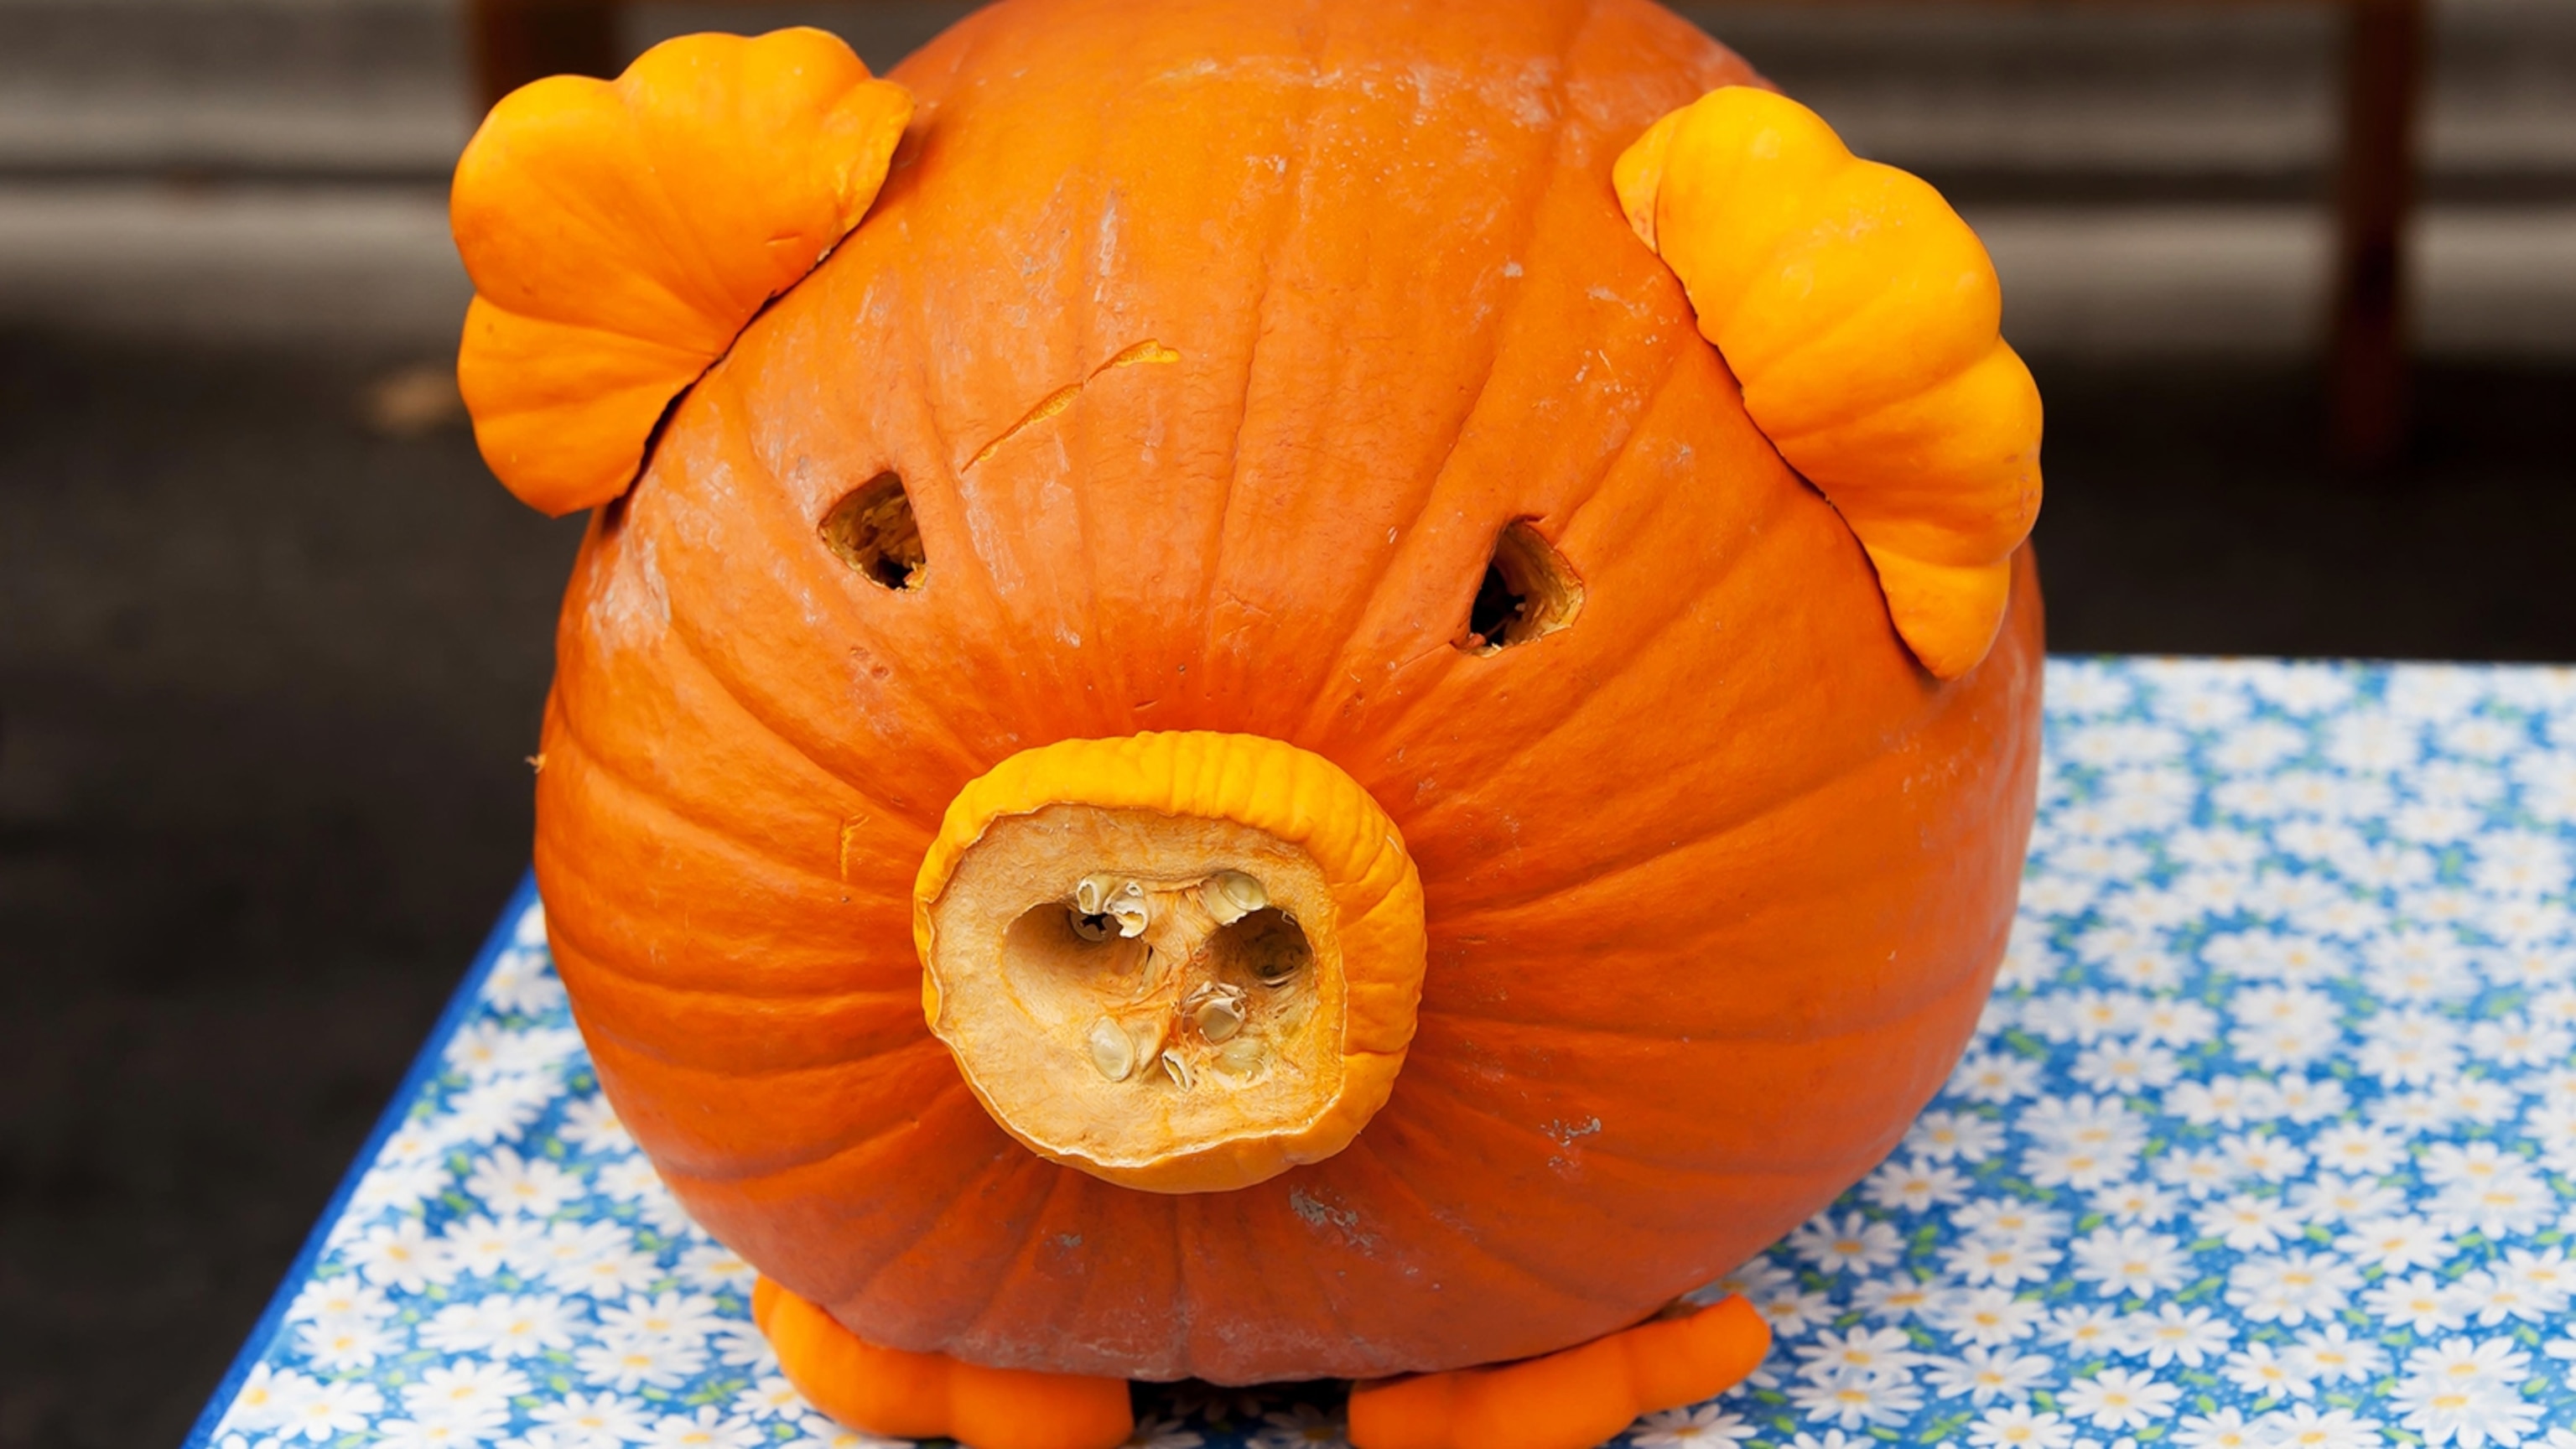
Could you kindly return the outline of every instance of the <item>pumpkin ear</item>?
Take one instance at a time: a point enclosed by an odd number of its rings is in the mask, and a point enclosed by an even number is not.
[[[612,83],[564,75],[538,81],[509,94],[488,115],[459,160],[450,201],[453,235],[475,289],[459,351],[458,377],[485,461],[516,496],[552,516],[606,503],[626,491],[664,409],[717,359],[764,304],[803,277],[857,224],[876,196],[913,107],[904,88],[876,78],[837,37],[801,27],[757,37],[697,34],[655,45]]]
[[[1703,333],[1737,376],[1748,413],[1776,447],[1842,514],[1873,562],[1897,632],[1929,672],[1954,679],[1983,660],[1999,627],[2009,592],[2009,557],[2027,535],[2039,507],[2041,406],[2030,372],[1999,336],[2000,296],[1992,263],[1974,234],[1932,187],[1904,171],[1855,158],[1814,112],[1769,91],[1727,86],[1661,119],[1617,160],[1613,184],[1630,224],[1681,279]]]

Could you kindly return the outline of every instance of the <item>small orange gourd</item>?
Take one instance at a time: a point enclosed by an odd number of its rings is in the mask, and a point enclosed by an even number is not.
[[[495,110],[458,174],[458,230],[480,295],[460,366],[494,468],[541,508],[597,505],[564,607],[538,783],[537,867],[557,959],[610,1101],[693,1216],[762,1270],[759,1316],[808,1395],[863,1427],[1055,1449],[1122,1436],[1117,1380],[1353,1378],[1356,1443],[1548,1449],[1724,1387],[1760,1357],[1760,1323],[1741,1303],[1654,1317],[1807,1216],[1882,1157],[1953,1064],[1985,997],[2010,917],[2035,784],[2041,614],[2025,536],[2038,497],[2036,393],[1995,329],[1993,272],[1967,229],[1921,184],[1861,162],[1725,51],[1644,0],[1390,6],[1363,0],[1010,0],[975,14],[879,82],[813,32],[673,41],[614,84],[546,82]],[[1021,1408],[963,1429],[959,1396]]]

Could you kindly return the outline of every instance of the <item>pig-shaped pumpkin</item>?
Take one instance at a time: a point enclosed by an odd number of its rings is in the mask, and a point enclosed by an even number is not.
[[[1727,1387],[1757,1363],[1768,1335],[1746,1304],[1682,1298],[1808,1216],[1884,1156],[1963,1049],[2002,950],[2033,805],[2040,605],[2024,539],[2039,501],[2037,393],[1999,332],[1995,275],[1975,237],[1922,182],[1862,160],[1728,53],[1645,0],[1012,0],[975,14],[881,81],[818,31],[669,41],[613,82],[556,77],[497,106],[458,168],[454,226],[477,289],[459,370],[487,460],[545,511],[595,510],[563,611],[538,779],[537,867],[556,956],[609,1100],[691,1214],[763,1274],[755,1310],[792,1380],[824,1410],[871,1432],[954,1435],[987,1449],[1102,1449],[1128,1434],[1127,1380],[1356,1379],[1349,1433],[1363,1449],[1564,1449]]]

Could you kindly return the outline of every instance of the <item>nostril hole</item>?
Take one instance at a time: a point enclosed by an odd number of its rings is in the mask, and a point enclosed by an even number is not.
[[[1515,520],[1500,534],[1471,608],[1467,633],[1457,641],[1458,647],[1474,654],[1489,654],[1551,634],[1568,626],[1579,612],[1583,599],[1583,586],[1563,557],[1525,520]]]
[[[891,591],[918,588],[926,571],[926,555],[909,498],[899,475],[887,470],[837,502],[821,521],[820,536],[832,552],[870,581]]]
[[[1489,563],[1472,606],[1469,627],[1469,638],[1481,646],[1489,640],[1498,645],[1503,639],[1507,626],[1519,619],[1526,601],[1524,596],[1513,589],[1497,564]]]

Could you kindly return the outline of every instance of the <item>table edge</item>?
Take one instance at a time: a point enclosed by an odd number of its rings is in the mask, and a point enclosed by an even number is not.
[[[278,1333],[289,1306],[306,1281],[349,1201],[388,1138],[407,1117],[427,1080],[438,1071],[447,1044],[478,1004],[484,982],[514,938],[521,918],[538,899],[533,869],[527,867],[492,925],[470,967],[448,998],[432,1028],[305,1237],[264,1308],[181,1443],[179,1449],[209,1449],[226,1412]]]

